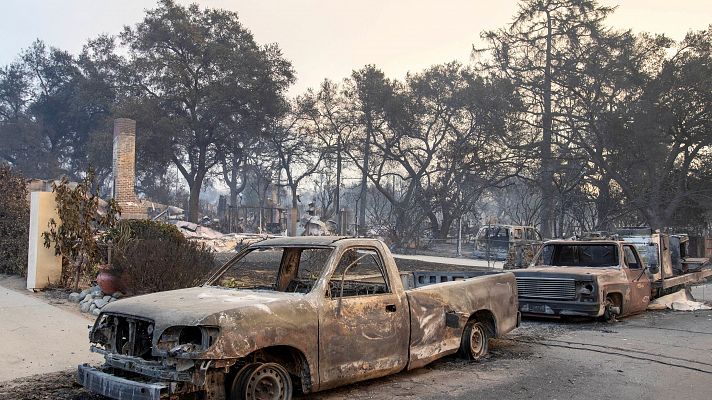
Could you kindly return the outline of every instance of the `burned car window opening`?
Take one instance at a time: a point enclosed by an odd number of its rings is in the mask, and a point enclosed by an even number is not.
[[[384,294],[390,293],[391,291],[386,279],[387,275],[384,265],[376,251],[372,249],[361,248],[359,249],[350,249],[343,253],[339,262],[334,272],[331,277],[328,290],[326,296],[332,298]]]
[[[539,261],[540,265],[557,266],[586,267],[610,267],[619,265],[618,253],[615,245],[605,244],[547,244],[542,250]]]
[[[634,251],[632,246],[626,245],[624,248],[625,260],[627,267],[633,269],[637,269],[641,268],[641,263],[640,263],[636,254]]]
[[[332,248],[276,247],[255,248],[244,255],[215,279],[210,280],[210,285],[233,289],[252,289],[305,294],[310,292],[314,286],[333,251]]]

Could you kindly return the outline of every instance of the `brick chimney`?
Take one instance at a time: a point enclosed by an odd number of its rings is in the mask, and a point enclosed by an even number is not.
[[[125,219],[130,218],[146,218],[146,210],[141,207],[140,203],[135,194],[135,147],[136,121],[128,118],[119,118],[114,120],[113,145],[113,197],[122,209],[122,213],[121,218]]]

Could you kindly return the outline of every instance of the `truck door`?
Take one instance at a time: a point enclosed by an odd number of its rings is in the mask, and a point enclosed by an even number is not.
[[[651,291],[651,283],[646,273],[645,266],[642,262],[637,252],[632,245],[623,245],[625,267],[624,267],[630,286],[630,299],[626,305],[624,300],[622,313],[627,314],[644,311],[647,307],[650,301]]]
[[[397,277],[390,277],[379,251],[373,248],[360,247],[345,250],[341,255],[340,260],[331,278],[319,319],[319,362],[320,388],[324,389],[359,380],[388,375],[402,370],[407,365],[409,334],[409,317],[407,301],[399,284],[395,291],[391,284]]]

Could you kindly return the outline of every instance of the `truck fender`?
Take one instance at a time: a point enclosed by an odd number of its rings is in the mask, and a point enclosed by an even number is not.
[[[303,393],[309,393],[319,388],[313,378],[318,378],[318,371],[315,369],[316,365],[308,359],[304,352],[295,347],[286,345],[277,345],[259,349],[244,357],[245,360],[260,360],[264,362],[273,362],[279,364],[283,367],[291,374],[300,378],[300,382]]]
[[[497,323],[496,319],[494,315],[490,310],[486,309],[481,309],[471,314],[468,320],[468,322],[471,320],[475,320],[481,322],[486,323],[490,331],[490,337],[494,337],[498,336],[498,332]]]
[[[624,307],[624,300],[625,296],[620,292],[616,291],[612,291],[610,292],[606,292],[605,291],[604,296],[601,300],[602,300],[601,304],[605,304],[605,300],[610,296],[613,300],[614,304],[619,308],[619,311],[618,316],[623,315]]]

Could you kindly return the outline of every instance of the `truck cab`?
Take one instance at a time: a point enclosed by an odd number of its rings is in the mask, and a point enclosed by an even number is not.
[[[531,266],[525,269],[514,271],[517,281],[520,309],[524,315],[601,317],[608,319],[634,314],[644,311],[651,299],[652,277],[660,271],[656,264],[645,264],[634,244],[618,240],[603,240],[556,240],[545,242]]]

